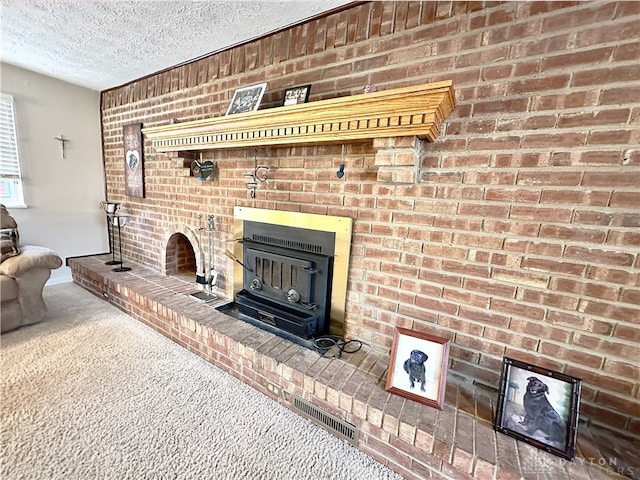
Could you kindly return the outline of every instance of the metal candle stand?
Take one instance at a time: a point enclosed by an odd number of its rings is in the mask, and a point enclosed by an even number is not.
[[[120,203],[102,202],[101,201],[100,206],[105,212],[107,217],[109,238],[110,249],[112,253],[112,260],[105,262],[105,265],[121,265],[122,262],[115,259],[115,250],[114,246],[115,240],[113,230],[113,225],[111,216],[117,213],[120,207]]]
[[[129,221],[131,215],[123,214],[108,214],[109,217],[113,225],[117,225],[118,229],[119,258],[118,264],[121,265],[117,268],[113,269],[114,272],[124,272],[132,270],[130,267],[124,267],[123,264],[122,249],[121,232],[121,228],[125,226]]]
[[[100,202],[100,206],[106,213],[108,223],[110,247],[112,254],[112,260],[105,262],[106,265],[110,265],[112,266],[119,265],[119,267],[112,270],[116,272],[121,272],[130,271],[132,268],[123,266],[121,232],[121,228],[125,226],[129,221],[131,215],[119,213],[120,203],[106,202]],[[114,225],[118,227],[118,240],[119,260],[116,260],[115,255],[115,250],[114,246],[115,240],[113,230]]]

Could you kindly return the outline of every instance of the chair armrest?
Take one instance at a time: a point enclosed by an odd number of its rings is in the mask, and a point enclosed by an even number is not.
[[[62,266],[62,260],[53,250],[43,247],[27,245],[27,246],[20,246],[21,254],[5,259],[0,265],[0,274],[15,278],[32,269],[37,268],[41,268],[56,269]]]

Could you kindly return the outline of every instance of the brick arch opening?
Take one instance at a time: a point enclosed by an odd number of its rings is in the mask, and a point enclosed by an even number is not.
[[[194,279],[196,271],[202,271],[203,267],[201,263],[203,253],[196,232],[188,226],[181,223],[175,223],[168,226],[163,235],[163,239],[164,248],[159,257],[160,267],[160,271],[166,275],[177,276],[188,276]]]
[[[174,276],[191,275],[195,276],[197,265],[195,251],[188,238],[183,233],[173,233],[170,237],[167,243],[165,255],[165,274]]]

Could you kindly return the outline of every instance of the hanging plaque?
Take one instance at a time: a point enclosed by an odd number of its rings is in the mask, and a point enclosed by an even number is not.
[[[143,161],[142,126],[141,122],[136,124],[128,125],[123,127],[123,133],[125,173],[125,188],[127,196],[144,198],[144,168]]]

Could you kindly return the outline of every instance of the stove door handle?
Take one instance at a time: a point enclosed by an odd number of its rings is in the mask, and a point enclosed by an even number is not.
[[[317,269],[312,267],[303,266],[302,269],[308,273],[310,275],[312,275],[316,274],[320,272],[321,271]]]
[[[273,326],[277,326],[276,324],[275,315],[259,310],[257,312],[260,320],[268,324]]]

